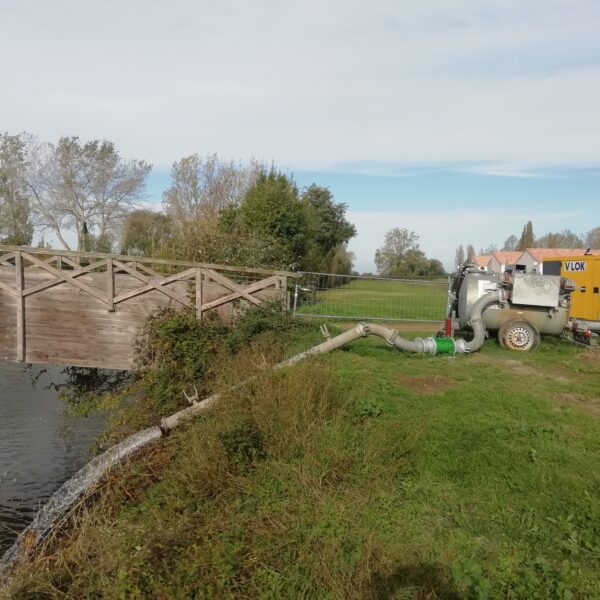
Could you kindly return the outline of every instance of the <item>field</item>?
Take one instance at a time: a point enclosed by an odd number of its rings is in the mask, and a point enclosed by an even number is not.
[[[434,281],[406,281],[379,279],[350,279],[349,283],[333,287],[335,275],[318,282],[314,281],[311,286],[314,290],[299,293],[296,313],[300,316],[305,315],[360,319],[442,321],[446,314],[448,295],[448,285],[446,280]]]
[[[72,517],[73,528],[46,547],[42,556],[20,573],[10,590],[12,597],[242,598],[600,598],[600,399],[598,391],[600,355],[557,340],[545,340],[536,352],[521,354],[505,351],[489,340],[478,355],[447,357],[405,355],[371,338],[357,341],[343,349],[276,374],[266,372],[249,387],[230,395],[219,407],[112,474],[93,502],[81,506]],[[234,367],[243,373],[267,348]]]

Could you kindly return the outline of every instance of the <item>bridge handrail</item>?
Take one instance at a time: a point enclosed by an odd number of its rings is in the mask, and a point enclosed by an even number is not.
[[[89,258],[99,260],[111,258],[124,262],[135,262],[147,264],[173,266],[177,266],[190,268],[195,267],[220,271],[226,271],[238,273],[246,273],[264,275],[274,275],[298,278],[300,274],[293,272],[215,264],[156,258],[125,255],[110,254],[94,252],[84,252],[47,248],[20,246],[0,245],[0,253],[21,252],[46,256],[50,255],[83,258]]]

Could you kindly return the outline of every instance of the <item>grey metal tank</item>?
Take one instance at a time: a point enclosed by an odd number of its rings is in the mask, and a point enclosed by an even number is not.
[[[482,319],[487,331],[498,333],[498,338],[501,344],[515,350],[529,350],[538,343],[540,334],[551,335],[560,335],[567,325],[569,316],[568,299],[561,291],[561,276],[555,276],[521,273],[507,273],[499,274],[475,271],[461,273],[452,289],[454,316],[461,330],[470,330],[469,318],[471,306],[482,296],[490,291],[501,288],[506,290],[506,301],[492,304],[483,311]]]

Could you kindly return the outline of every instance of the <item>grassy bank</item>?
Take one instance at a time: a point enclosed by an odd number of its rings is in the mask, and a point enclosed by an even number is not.
[[[404,355],[376,340],[368,339],[279,373],[263,373],[253,384],[230,395],[219,406],[112,473],[97,494],[74,510],[70,526],[50,540],[35,561],[21,570],[8,593],[15,598],[89,597],[158,598],[272,597],[351,598],[591,598],[600,596],[600,505],[599,354],[548,340],[534,353],[518,354],[503,350],[490,340],[478,355],[445,358]],[[217,378],[216,387],[255,371],[258,364],[273,357],[273,340],[238,351]],[[305,344],[310,336],[304,329],[290,332],[288,338]]]

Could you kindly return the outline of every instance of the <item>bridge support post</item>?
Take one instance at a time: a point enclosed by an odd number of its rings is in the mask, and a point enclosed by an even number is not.
[[[115,312],[114,301],[114,269],[112,256],[107,259],[107,308],[109,312]]]
[[[289,312],[290,304],[289,306],[288,289],[288,279],[286,275],[280,277],[280,284],[282,295],[282,301],[283,309],[285,313]]]
[[[203,287],[202,272],[201,268],[195,267],[195,277],[196,295],[195,299],[196,309],[196,315],[197,319],[201,319],[203,310]]]
[[[15,282],[16,302],[16,323],[17,345],[16,360],[24,363],[26,354],[25,298],[23,294],[24,286],[24,270],[21,250],[15,253],[15,272],[16,278]]]

